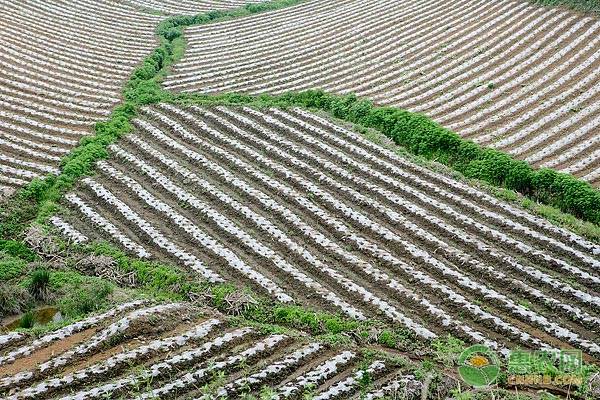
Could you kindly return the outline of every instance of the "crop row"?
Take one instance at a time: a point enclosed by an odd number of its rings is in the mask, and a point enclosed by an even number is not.
[[[318,88],[334,93],[345,94],[351,92],[382,105],[391,105],[423,113],[475,142],[505,151],[538,166],[551,167],[580,176],[594,184],[598,184],[599,174],[597,128],[600,123],[598,74],[600,21],[564,10],[535,7],[524,1],[474,2],[462,1],[416,0],[400,4],[376,0],[365,1],[346,0],[337,2],[314,1],[276,12],[186,29],[188,50],[164,84],[165,88],[179,91],[209,93],[241,92],[253,94],[295,91]]]
[[[130,335],[131,327],[136,325],[141,319],[152,317],[157,324],[160,320],[159,317],[163,314],[176,311],[181,311],[182,305],[177,303],[161,305],[134,311],[122,318],[110,324],[106,327],[99,331],[85,342],[66,351],[48,361],[39,363],[34,370],[19,373],[0,379],[0,391],[22,386],[36,379],[40,379],[51,374],[61,368],[76,361],[76,360],[90,356],[106,345],[107,342],[122,340]],[[139,329],[137,329],[136,334],[139,334]]]
[[[422,384],[415,376],[398,369],[383,353],[361,366],[363,355],[356,349],[339,350],[325,344],[283,334],[263,334],[250,327],[230,327],[225,319],[204,317],[185,303],[151,306],[127,313],[124,308],[112,313],[113,319],[106,319],[87,329],[97,330],[94,336],[62,336],[61,340],[71,340],[76,348],[85,348],[94,361],[72,358],[68,366],[58,361],[70,357],[69,346],[54,347],[55,351],[50,351],[50,347],[37,347],[33,355],[45,364],[58,366],[44,375],[34,374],[26,387],[22,382],[1,389],[7,399],[44,399],[58,396],[63,399],[103,399],[135,394],[139,398],[172,398],[184,395],[193,397],[232,398],[243,394],[258,393],[268,385],[275,399],[296,398],[309,391],[320,399],[358,398],[360,393],[376,398],[406,390],[419,394]],[[118,335],[98,346],[98,337],[107,337],[106,332],[117,332],[125,320],[131,323],[140,319],[137,327],[126,332],[130,335]],[[32,374],[39,368],[26,362],[16,366],[17,375]],[[163,314],[167,328],[150,329],[159,313]],[[211,395],[197,389],[209,383],[214,387]],[[182,313],[190,322],[182,322]],[[178,313],[168,313],[178,307]],[[48,345],[56,340],[45,340]],[[72,333],[80,328],[71,328]]]
[[[154,29],[161,17],[139,12],[131,7],[111,1],[46,1],[0,2],[0,26],[7,34],[0,39],[3,49],[0,59],[0,97],[2,97],[0,119],[0,185],[14,188],[25,184],[34,178],[57,173],[58,159],[78,144],[82,136],[91,134],[94,123],[107,117],[112,109],[120,100],[121,87],[136,66],[155,46]]]
[[[472,342],[483,342],[503,352],[511,342],[530,347],[551,349],[562,341],[596,355],[600,349],[590,332],[600,327],[597,271],[600,265],[597,246],[441,174],[433,173],[371,143],[352,132],[299,109],[259,111],[248,108],[181,108],[164,104],[142,110],[146,118],[133,120],[138,132],[109,147],[113,158],[98,163],[98,176],[84,179],[79,190],[66,196],[73,206],[62,220],[90,239],[111,237],[116,243],[147,247],[148,254],[189,265],[191,259],[203,266],[199,275],[241,283],[249,283],[280,300],[318,305],[359,319],[374,312],[409,329],[426,340],[448,330]],[[77,216],[82,214],[94,222],[92,228]],[[479,299],[485,299],[492,307],[481,308]],[[539,338],[539,329],[554,339]],[[518,297],[536,306],[525,307]]]
[[[38,350],[47,346],[51,343],[67,338],[77,333],[94,327],[103,322],[112,318],[120,313],[134,309],[143,305],[145,301],[134,301],[129,303],[125,303],[102,314],[92,316],[71,325],[65,327],[41,337],[35,340],[30,343],[14,349],[10,349],[3,354],[0,358],[0,367],[13,362],[17,359],[27,356]],[[1,336],[0,343],[9,338],[15,337],[13,333]],[[7,343],[11,345],[15,343],[14,339]]]

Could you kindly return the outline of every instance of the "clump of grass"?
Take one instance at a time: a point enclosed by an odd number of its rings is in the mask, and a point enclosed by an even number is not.
[[[50,292],[49,289],[50,277],[50,273],[47,269],[43,268],[38,268],[32,272],[31,276],[31,280],[28,287],[31,294],[35,300],[40,301],[44,301],[48,300]]]
[[[19,321],[19,328],[21,328],[28,329],[33,327],[35,323],[35,316],[33,312],[34,311],[29,311],[22,315],[22,316]]]

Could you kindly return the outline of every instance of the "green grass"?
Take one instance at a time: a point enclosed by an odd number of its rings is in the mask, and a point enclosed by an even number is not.
[[[33,327],[35,323],[35,316],[33,312],[29,311],[24,314],[21,317],[18,324],[19,328],[25,329],[29,329]]]
[[[308,333],[314,337],[332,344],[348,343],[349,339],[376,343],[384,347],[408,351],[427,346],[425,342],[419,341],[412,332],[401,328],[392,328],[378,320],[360,321],[338,314],[314,310],[304,307],[279,303],[248,290],[228,284],[213,284],[203,281],[195,274],[172,265],[135,259],[106,243],[83,246],[68,245],[56,238],[60,248],[64,248],[63,261],[64,269],[52,270],[41,262],[36,262],[38,269],[29,274],[25,266],[12,274],[12,278],[6,282],[6,288],[31,288],[41,284],[53,294],[53,303],[68,320],[75,320],[96,311],[108,308],[116,302],[141,297],[162,300],[177,301],[201,298],[201,304],[228,314],[232,312],[227,301],[227,296],[242,289],[254,302],[239,312],[235,312],[234,320],[240,325],[252,325],[264,332],[279,332],[283,330],[296,330]],[[134,272],[138,288],[125,290],[104,279],[85,275],[73,269],[76,262],[91,254],[108,256],[113,259],[119,272]],[[28,304],[30,308],[36,305],[34,296]],[[10,257],[11,263],[26,261]],[[0,286],[0,303],[2,298],[2,291]]]
[[[570,8],[576,10],[586,12],[593,12],[597,13],[600,12],[600,0],[531,0],[535,4],[546,6],[561,6]]]
[[[39,301],[44,301],[48,298],[48,294],[50,279],[50,272],[45,268],[38,268],[32,272],[28,286],[29,291],[33,298]]]
[[[12,279],[21,275],[25,269],[27,265],[27,261],[17,257],[0,252],[0,281],[7,281]]]

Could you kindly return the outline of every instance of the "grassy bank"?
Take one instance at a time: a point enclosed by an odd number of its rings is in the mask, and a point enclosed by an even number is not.
[[[578,11],[587,12],[600,13],[600,0],[532,0],[533,3],[538,5],[545,6],[559,6],[573,9]]]

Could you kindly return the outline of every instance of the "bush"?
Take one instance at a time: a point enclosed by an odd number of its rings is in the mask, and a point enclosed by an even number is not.
[[[11,256],[30,262],[36,260],[37,257],[35,253],[31,250],[24,244],[21,242],[13,240],[0,240],[0,251]]]
[[[25,269],[27,265],[26,261],[20,258],[8,255],[0,252],[0,281],[6,281],[17,277],[22,274]]]

